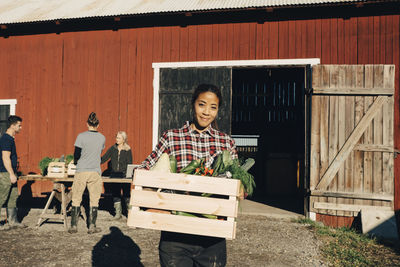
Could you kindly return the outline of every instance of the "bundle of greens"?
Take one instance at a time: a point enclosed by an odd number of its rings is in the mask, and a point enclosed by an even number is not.
[[[226,177],[230,178],[239,179],[244,187],[245,193],[250,196],[252,195],[255,187],[256,186],[253,175],[247,172],[255,163],[254,159],[251,158],[247,159],[243,165],[240,165],[239,159],[232,159],[229,151],[225,150],[217,156],[211,168],[205,167],[205,159],[200,159],[194,160],[188,165],[179,172],[182,173],[205,176],[222,177]],[[170,159],[171,162],[171,156]]]

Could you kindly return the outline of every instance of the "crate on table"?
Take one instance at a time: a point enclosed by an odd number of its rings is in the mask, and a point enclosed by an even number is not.
[[[50,177],[57,177],[55,178],[65,177],[67,176],[66,172],[65,163],[63,162],[50,162],[48,166],[47,172],[47,176]]]
[[[227,239],[234,239],[236,234],[236,219],[238,211],[238,199],[240,188],[240,180],[181,174],[160,172],[158,171],[136,170],[134,174],[133,184],[135,186],[131,194],[131,203],[132,207],[128,217],[128,226],[142,228],[183,233],[226,238]],[[172,214],[171,211],[180,211],[188,213],[201,214],[217,215],[219,219],[212,219],[200,217],[194,217]],[[163,189],[174,190],[189,193],[179,194],[159,191]],[[210,193],[211,197],[206,197],[190,194],[191,193]],[[151,212],[155,210],[162,210],[167,213]],[[143,190],[143,188],[153,188],[158,191],[147,190]]]
[[[76,172],[76,165],[72,163],[74,162],[72,160],[68,165],[67,171],[67,175],[70,176],[74,176]]]

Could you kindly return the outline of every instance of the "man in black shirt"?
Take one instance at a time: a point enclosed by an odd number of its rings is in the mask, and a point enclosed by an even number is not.
[[[18,196],[17,179],[17,156],[15,143],[14,139],[16,134],[21,130],[22,126],[21,127],[22,120],[20,117],[11,115],[8,119],[8,130],[1,136],[0,141],[0,209],[7,201],[7,216],[9,225],[6,224],[0,227],[0,230],[5,230],[16,227],[26,227],[17,221],[17,211],[16,204]]]

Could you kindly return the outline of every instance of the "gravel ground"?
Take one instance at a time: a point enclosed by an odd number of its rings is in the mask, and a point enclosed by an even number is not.
[[[86,227],[82,218],[79,222],[77,234],[70,234],[64,231],[63,225],[59,223],[45,223],[39,228],[35,227],[41,209],[31,209],[23,221],[29,228],[0,232],[0,266],[129,266],[159,266],[158,257],[158,244],[160,233],[159,231],[141,229],[132,229],[126,226],[126,218],[119,221],[111,221],[112,217],[108,211],[99,210],[98,226],[103,229],[101,233],[90,235],[86,234]],[[316,239],[311,231],[306,226],[286,220],[281,220],[260,216],[243,216],[238,216],[237,235],[235,240],[227,241],[228,259],[227,266],[324,266],[319,250],[320,243]]]

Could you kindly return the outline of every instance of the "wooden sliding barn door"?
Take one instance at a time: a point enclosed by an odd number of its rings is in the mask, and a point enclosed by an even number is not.
[[[394,192],[393,123],[394,65],[318,65],[313,67],[312,72],[311,124],[310,151],[310,212],[340,216],[354,216],[365,206],[373,206],[389,210],[393,209]]]

